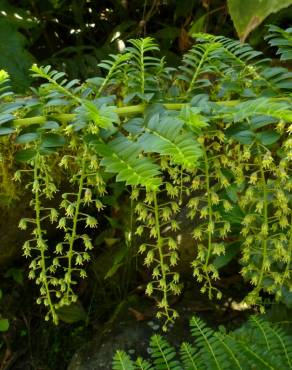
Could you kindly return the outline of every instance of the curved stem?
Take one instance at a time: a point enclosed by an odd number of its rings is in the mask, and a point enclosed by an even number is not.
[[[163,306],[165,313],[166,316],[168,320],[170,319],[168,311],[167,287],[167,275],[165,269],[164,263],[163,244],[163,239],[161,236],[160,226],[159,215],[159,209],[157,199],[157,194],[155,190],[154,192],[154,197],[153,195],[154,201],[154,209],[155,221],[155,225],[157,236],[157,245],[156,245],[159,255],[159,260],[161,268],[161,272],[163,283],[162,292],[163,290]]]
[[[115,113],[122,116],[127,116],[127,115],[143,113],[148,105],[145,104],[139,104],[137,105],[118,107],[114,109]],[[14,119],[12,122],[15,127],[21,127],[33,124],[42,124],[47,121],[48,117],[44,116],[37,116],[33,117],[30,117],[18,119]],[[58,113],[50,115],[51,119],[55,119],[65,123],[73,121],[76,115],[72,113],[68,113],[56,114]],[[187,103],[162,103],[165,109],[172,110],[179,110],[190,104]],[[235,105],[239,102],[234,100],[235,101],[221,102],[215,102],[218,104],[228,105],[229,106]]]
[[[207,270],[212,251],[212,228],[210,227],[213,223],[213,213],[211,197],[210,188],[210,172],[209,161],[206,150],[202,144],[205,169],[205,174],[206,188],[207,196],[208,218],[208,244],[207,255],[203,268],[204,273],[209,286],[209,291],[208,293],[209,299],[212,299],[212,286],[209,274],[208,274]]]
[[[255,289],[257,293],[260,291],[262,282],[264,275],[265,266],[267,258],[268,258],[267,251],[267,243],[268,239],[267,236],[269,232],[268,227],[268,193],[266,183],[264,168],[263,169],[262,162],[260,156],[258,156],[260,169],[261,178],[261,182],[263,195],[263,215],[262,213],[263,220],[263,224],[266,225],[267,229],[265,232],[265,235],[263,235],[262,246],[262,264],[259,278],[257,283],[257,287]]]
[[[196,82],[199,75],[201,71],[201,69],[207,58],[209,53],[212,49],[212,45],[208,45],[210,46],[207,46],[201,58],[195,71],[192,79],[188,89],[187,92],[188,93],[194,88],[195,82]]]
[[[72,121],[77,116],[72,113],[64,113],[60,114],[56,113],[51,115],[45,116],[37,116],[24,118],[14,119],[12,122],[15,127],[20,127],[29,125],[34,124],[42,124],[46,122],[49,118],[58,120],[64,123]],[[146,104],[139,104],[137,105],[126,106],[120,107],[116,107],[114,110],[118,115],[125,116],[133,114],[143,113],[148,105]],[[184,107],[189,105],[189,103],[165,103],[161,102],[164,108],[168,110],[180,110]],[[241,101],[237,100],[231,100],[227,101],[221,101],[213,102],[219,105],[228,106],[235,106]],[[289,100],[289,98],[271,98],[270,101],[278,101]]]
[[[41,262],[42,280],[46,292],[46,296],[54,324],[58,325],[58,317],[55,311],[55,309],[51,299],[50,292],[48,284],[47,276],[47,272],[45,252],[45,242],[43,239],[41,224],[41,206],[39,188],[34,189],[35,200],[35,204],[34,206],[36,222],[36,233],[37,241],[37,246],[41,254]],[[34,181],[39,181],[38,166],[38,162],[40,159],[39,153],[35,158],[34,169]]]
[[[74,243],[76,238],[77,230],[78,219],[83,188],[85,176],[85,155],[83,154],[80,177],[79,180],[79,184],[76,202],[76,205],[73,218],[73,222],[71,234],[69,241],[68,262],[68,268],[66,280],[67,280],[67,299],[69,299],[69,296],[71,288],[72,263],[72,259],[74,254],[73,251]]]
[[[205,169],[206,189],[207,193],[207,197],[208,217],[208,223],[211,224],[213,223],[213,214],[211,198],[210,189],[210,181],[209,166],[208,157],[205,148],[203,148],[203,152]],[[208,265],[211,254],[212,244],[212,232],[209,226],[208,231],[208,246],[207,257],[205,262],[205,266],[207,266]]]

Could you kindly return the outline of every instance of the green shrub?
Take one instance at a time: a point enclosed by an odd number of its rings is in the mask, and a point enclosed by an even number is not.
[[[34,212],[34,218],[23,218],[19,225],[22,229],[31,228],[31,238],[24,243],[23,255],[31,260],[29,276],[39,287],[40,293],[37,302],[47,307],[46,319],[58,323],[58,309],[77,301],[76,287],[80,278],[86,278],[85,264],[91,259],[93,246],[90,229],[98,228],[98,219],[102,219],[106,194],[114,182],[123,182],[131,200],[136,217],[135,234],[145,241],[139,248],[139,254],[144,255],[144,265],[151,270],[152,279],[147,285],[146,294],[156,297],[158,309],[157,316],[165,320],[164,330],[179,314],[169,305],[169,296],[181,294],[182,284],[177,268],[180,252],[177,236],[180,232],[178,217],[182,208],[187,205],[188,217],[194,221],[193,275],[210,298],[221,298],[222,294],[216,285],[220,269],[240,251],[241,274],[253,287],[245,299],[247,303],[262,306],[261,291],[266,291],[287,302],[291,293],[291,258],[292,254],[291,211],[291,131],[291,73],[283,67],[273,67],[270,60],[246,44],[219,36],[198,33],[196,43],[183,58],[181,66],[177,69],[167,67],[163,58],[158,57],[158,47],[153,39],[148,38],[130,41],[124,53],[111,57],[99,65],[105,70],[105,78],[91,78],[81,84],[78,80],[68,81],[63,73],[35,65],[31,69],[34,77],[43,82],[39,87],[32,87],[32,94],[24,98],[12,94],[8,87],[8,75],[1,71],[0,133],[3,137],[2,154],[1,191],[9,193],[13,188],[7,181],[14,171],[15,164],[11,159],[11,153],[18,167],[13,179],[21,182],[17,189],[26,188],[32,193],[31,206]],[[63,240],[57,243],[49,239],[45,225],[50,220],[63,234]],[[51,200],[59,190],[61,179],[70,181],[70,185],[57,206]],[[132,242],[134,236],[131,232],[128,236]],[[285,49],[290,47],[285,41]]]

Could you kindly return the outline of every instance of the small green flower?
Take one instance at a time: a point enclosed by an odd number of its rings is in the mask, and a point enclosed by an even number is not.
[[[75,204],[73,203],[69,203],[65,210],[66,211],[66,215],[69,217],[73,217],[75,212]]]
[[[19,223],[18,227],[22,230],[26,230],[27,228],[27,219],[23,218],[22,218]]]
[[[92,201],[92,192],[91,190],[87,188],[86,190],[85,188],[84,199],[84,203],[86,204],[90,204]]]
[[[154,254],[153,250],[152,250],[148,251],[148,252],[145,259],[144,260],[144,264],[149,267],[152,263],[154,259]]]
[[[139,253],[142,254],[146,251],[146,244],[141,244],[143,245],[140,245],[139,249]]]
[[[77,254],[75,264],[77,265],[81,265],[79,266],[83,265],[83,259],[81,255],[82,254]]]
[[[152,283],[148,283],[146,289],[145,293],[149,296],[151,296],[153,293],[153,285]]]
[[[97,227],[98,223],[96,218],[92,216],[88,215],[86,218],[86,227],[95,228]]]
[[[50,211],[50,219],[51,223],[56,222],[58,218],[58,213],[56,209],[55,208],[51,208]]]
[[[13,178],[14,181],[16,181],[20,182],[21,180],[21,170],[20,172],[19,170],[15,172]]]
[[[66,218],[64,217],[62,217],[59,221],[57,228],[61,229],[66,230]]]
[[[79,273],[81,278],[86,278],[87,276],[86,271],[82,269],[81,269]]]

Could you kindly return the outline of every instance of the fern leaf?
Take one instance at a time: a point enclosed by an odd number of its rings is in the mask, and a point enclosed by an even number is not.
[[[200,44],[195,45],[190,51],[183,56],[183,65],[178,68],[183,72],[183,73],[178,76],[179,79],[186,81],[189,85],[187,92],[191,91],[196,87],[200,87],[207,86],[211,84],[209,80],[205,79],[199,81],[199,77],[203,74],[211,73],[216,71],[216,66],[213,62],[214,58],[213,52],[221,45],[211,42],[210,43]]]
[[[244,120],[250,117],[258,115],[265,115],[269,116],[274,117],[280,120],[288,121],[288,122],[292,120],[291,104],[284,101],[274,101],[273,99],[265,98],[259,98],[253,100],[240,103],[234,107],[226,107],[222,108],[219,112],[223,112],[227,114],[227,116],[231,116],[234,122],[239,122]]]
[[[137,358],[137,359],[135,363],[136,367],[135,369],[140,370],[154,370],[153,366],[147,361],[143,359],[141,357]]]
[[[222,36],[214,36],[213,38],[214,42],[220,43],[227,55],[234,59],[239,65],[243,65],[245,66],[247,62],[250,64],[255,64],[262,63],[267,61],[267,59],[258,59],[263,56],[263,52],[256,51],[248,44]]]
[[[275,87],[279,89],[291,90],[292,88],[292,72],[289,72],[286,68],[280,67],[269,67],[264,69],[263,69],[260,74],[261,77],[263,77],[263,81],[265,85],[270,85],[271,87]],[[261,84],[260,80],[255,84],[258,86]]]
[[[148,125],[145,129],[146,132],[140,136],[138,143],[146,153],[149,152],[155,152],[164,155],[170,156],[171,161],[176,164],[180,165],[187,169],[191,170],[195,168],[198,160],[201,155],[201,149],[194,135],[190,132],[183,132],[182,129],[183,123],[179,120],[173,117],[167,116],[161,117],[158,113],[149,120]]]
[[[259,316],[252,316],[247,323],[229,334],[220,332],[216,332],[208,327],[201,319],[194,317],[191,320],[191,332],[195,339],[195,346],[188,343],[182,343],[180,350],[181,363],[176,360],[176,353],[174,348],[163,338],[159,335],[152,336],[150,344],[153,365],[149,362],[139,359],[135,363],[137,369],[144,370],[183,370],[216,370],[220,369],[229,370],[251,370],[255,369],[264,370],[273,370],[277,369],[288,370],[292,368],[291,364],[292,360],[292,338],[280,327],[267,321]]]
[[[133,39],[129,40],[130,46],[125,49],[131,56],[131,60],[130,67],[128,73],[131,77],[131,79],[134,83],[132,87],[133,91],[138,90],[140,93],[140,97],[144,99],[144,93],[153,90],[153,84],[155,84],[155,72],[161,69],[161,60],[152,56],[147,54],[159,51],[159,48],[155,41],[150,37],[146,37],[146,38],[134,40]]]
[[[9,123],[15,118],[13,114],[23,104],[13,101],[5,101],[6,97],[13,95],[14,94],[10,91],[9,80],[9,76],[7,72],[3,70],[0,70],[0,127],[0,135],[8,135],[14,132],[16,130]],[[6,124],[3,126],[1,125]]]
[[[107,74],[105,78],[103,80],[100,87],[99,88],[97,94],[98,97],[108,84],[109,82],[114,83],[116,83],[116,78],[120,72],[120,71],[123,66],[129,59],[131,55],[130,53],[124,53],[126,54],[111,55],[109,56],[113,59],[104,60],[100,63],[97,65],[100,67],[106,70],[107,70]]]
[[[231,343],[227,341],[225,336],[224,336],[220,333],[215,333],[216,338],[219,340],[222,347],[224,349],[228,356],[230,364],[230,368],[235,369],[243,370],[245,368],[244,363],[239,361],[238,358],[238,351],[236,351],[237,347],[236,343]]]
[[[265,322],[260,318],[255,317],[257,316],[251,316],[249,319],[249,320],[253,326],[260,330],[259,331],[264,340],[264,342],[266,346],[269,351],[271,350],[270,339],[268,336],[268,331],[267,333]]]
[[[198,351],[190,344],[186,342],[181,343],[180,352],[180,356],[185,370],[199,370],[204,368],[202,364],[201,360],[197,355]]]
[[[192,336],[195,338],[195,343],[200,350],[200,354],[204,360],[208,365],[208,369],[214,369],[218,370],[230,368],[230,363],[226,354],[215,334],[213,330],[207,327],[205,323],[199,318],[193,317],[190,322]]]
[[[289,89],[291,86],[291,75],[287,70],[277,71],[277,77],[276,75],[276,71],[271,72],[271,68],[266,68],[267,62],[271,62],[269,58],[263,58],[263,53],[253,49],[250,45],[245,43],[243,45],[241,42],[221,36],[217,36],[206,34],[197,34],[196,36],[198,40],[203,42],[207,45],[214,44],[218,46],[211,52],[212,58],[212,64],[219,72],[219,78],[227,77],[233,81],[239,77],[243,79],[245,75],[253,80],[252,84],[254,88],[265,87],[275,93],[280,89]]]
[[[12,93],[8,92],[9,88],[9,84],[8,86],[9,80],[9,76],[7,72],[3,70],[0,70],[0,99],[2,99],[6,96],[11,94]]]
[[[291,60],[292,58],[292,28],[287,28],[289,29],[284,30],[277,26],[273,25],[272,24],[269,28],[269,34],[264,38],[269,41],[268,42],[270,46],[279,48],[278,49],[277,54],[281,54],[280,60],[285,61]]]
[[[283,358],[285,358],[287,365],[289,369],[292,369],[292,340],[291,336],[288,336],[281,328],[276,325],[272,325],[271,324],[270,329],[275,340],[276,338],[279,343],[279,353],[281,353]]]
[[[156,370],[181,370],[181,364],[175,359],[176,355],[175,349],[160,335],[155,335],[151,337],[150,343],[151,351],[151,355]]]
[[[252,327],[256,328],[260,336],[262,337],[262,341],[267,348],[267,353],[271,353],[273,356],[277,356],[282,364],[285,362],[288,367],[292,368],[291,362],[292,354],[292,344],[291,340],[277,325],[273,325],[268,322],[260,317],[254,315],[249,318],[249,322],[251,323]],[[258,338],[257,343],[261,344],[261,342]]]
[[[67,96],[77,103],[81,103],[81,100],[78,95],[82,87],[79,84],[79,80],[75,79],[68,82],[64,72],[59,72],[52,69],[50,65],[42,67],[35,64],[31,67],[32,75],[33,77],[42,78],[48,81],[48,83],[42,85],[42,89],[46,91],[46,97],[49,102],[45,106],[60,105],[67,105],[66,100],[62,99]]]
[[[102,155],[101,165],[105,167],[106,171],[117,174],[116,181],[125,181],[127,185],[140,185],[150,189],[157,189],[161,183],[159,167],[158,165],[153,163],[149,158],[143,157],[140,153],[140,146],[132,142],[124,136],[115,139],[107,144],[97,144],[95,148],[98,154]]]
[[[134,363],[124,351],[117,351],[113,359],[113,370],[135,370]]]
[[[292,75],[286,68],[266,68],[266,63],[271,61],[267,58],[263,58],[263,53],[255,50],[248,44],[244,43],[221,36],[213,36],[213,40],[221,45],[227,57],[231,58],[228,62],[228,58],[224,58],[224,54],[221,55],[222,60],[226,59],[223,64],[227,63],[232,65],[232,60],[242,68],[246,70],[246,65],[252,66],[254,70],[247,68],[256,78],[254,82],[255,88],[263,85],[275,92],[279,89],[291,89]],[[220,50],[217,56],[220,58]],[[231,67],[227,67],[228,70]]]
[[[209,42],[218,43],[221,47],[221,51],[218,47],[217,49],[218,51],[217,58],[222,58],[227,62],[229,56],[229,62],[232,60],[241,66],[246,66],[247,62],[254,65],[259,63],[261,64],[267,61],[267,59],[259,59],[259,57],[263,56],[263,52],[255,51],[249,44],[240,42],[240,41],[221,36],[210,35],[210,34],[197,33],[193,36],[200,41],[211,43]]]
[[[113,123],[119,123],[119,118],[115,111],[114,107],[104,105],[100,106],[97,102],[83,99],[82,98],[81,105],[77,107],[74,111],[76,115],[74,121],[77,127],[81,127],[79,128],[85,127],[88,122],[93,122],[97,129],[102,128],[110,130],[113,126]]]
[[[269,352],[265,352],[261,346],[252,345],[243,341],[239,339],[236,340],[236,345],[238,349],[238,350],[237,354],[242,358],[241,360],[243,364],[245,361],[250,364],[250,368],[265,370],[269,369],[270,370],[275,370],[276,366],[275,368],[273,364],[271,364],[271,355]]]
[[[276,325],[272,324],[258,316],[251,316],[248,321],[243,327],[228,335],[226,335],[226,339],[225,341],[237,356],[241,364],[248,363],[250,368],[271,369],[275,369],[277,368],[285,370],[291,369],[292,342],[290,337],[280,328]]]

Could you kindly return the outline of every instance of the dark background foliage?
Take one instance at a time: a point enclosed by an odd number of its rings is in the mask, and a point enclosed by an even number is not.
[[[57,69],[66,71],[70,78],[82,78],[89,77],[98,73],[97,64],[102,59],[122,48],[126,39],[141,37],[149,35],[155,38],[159,42],[162,52],[170,64],[176,65],[179,60],[179,55],[188,50],[193,41],[191,35],[197,32],[205,32],[238,38],[236,33],[240,34],[236,22],[240,18],[240,14],[232,14],[233,23],[230,16],[231,2],[236,4],[238,0],[136,0],[45,0],[41,1],[33,0],[0,0],[0,67],[8,70],[12,76],[15,88],[20,92],[24,91],[29,85],[30,81],[28,71],[31,64],[36,61],[43,65],[50,64]],[[291,6],[267,17],[257,30],[251,33],[248,40],[254,46],[261,49],[260,41],[266,29],[265,25],[271,23],[280,25],[284,28],[288,27],[292,9]],[[268,0],[271,4],[269,12],[274,11],[272,0]],[[286,4],[291,3],[287,0],[282,2]],[[247,25],[247,33],[251,28]]]

